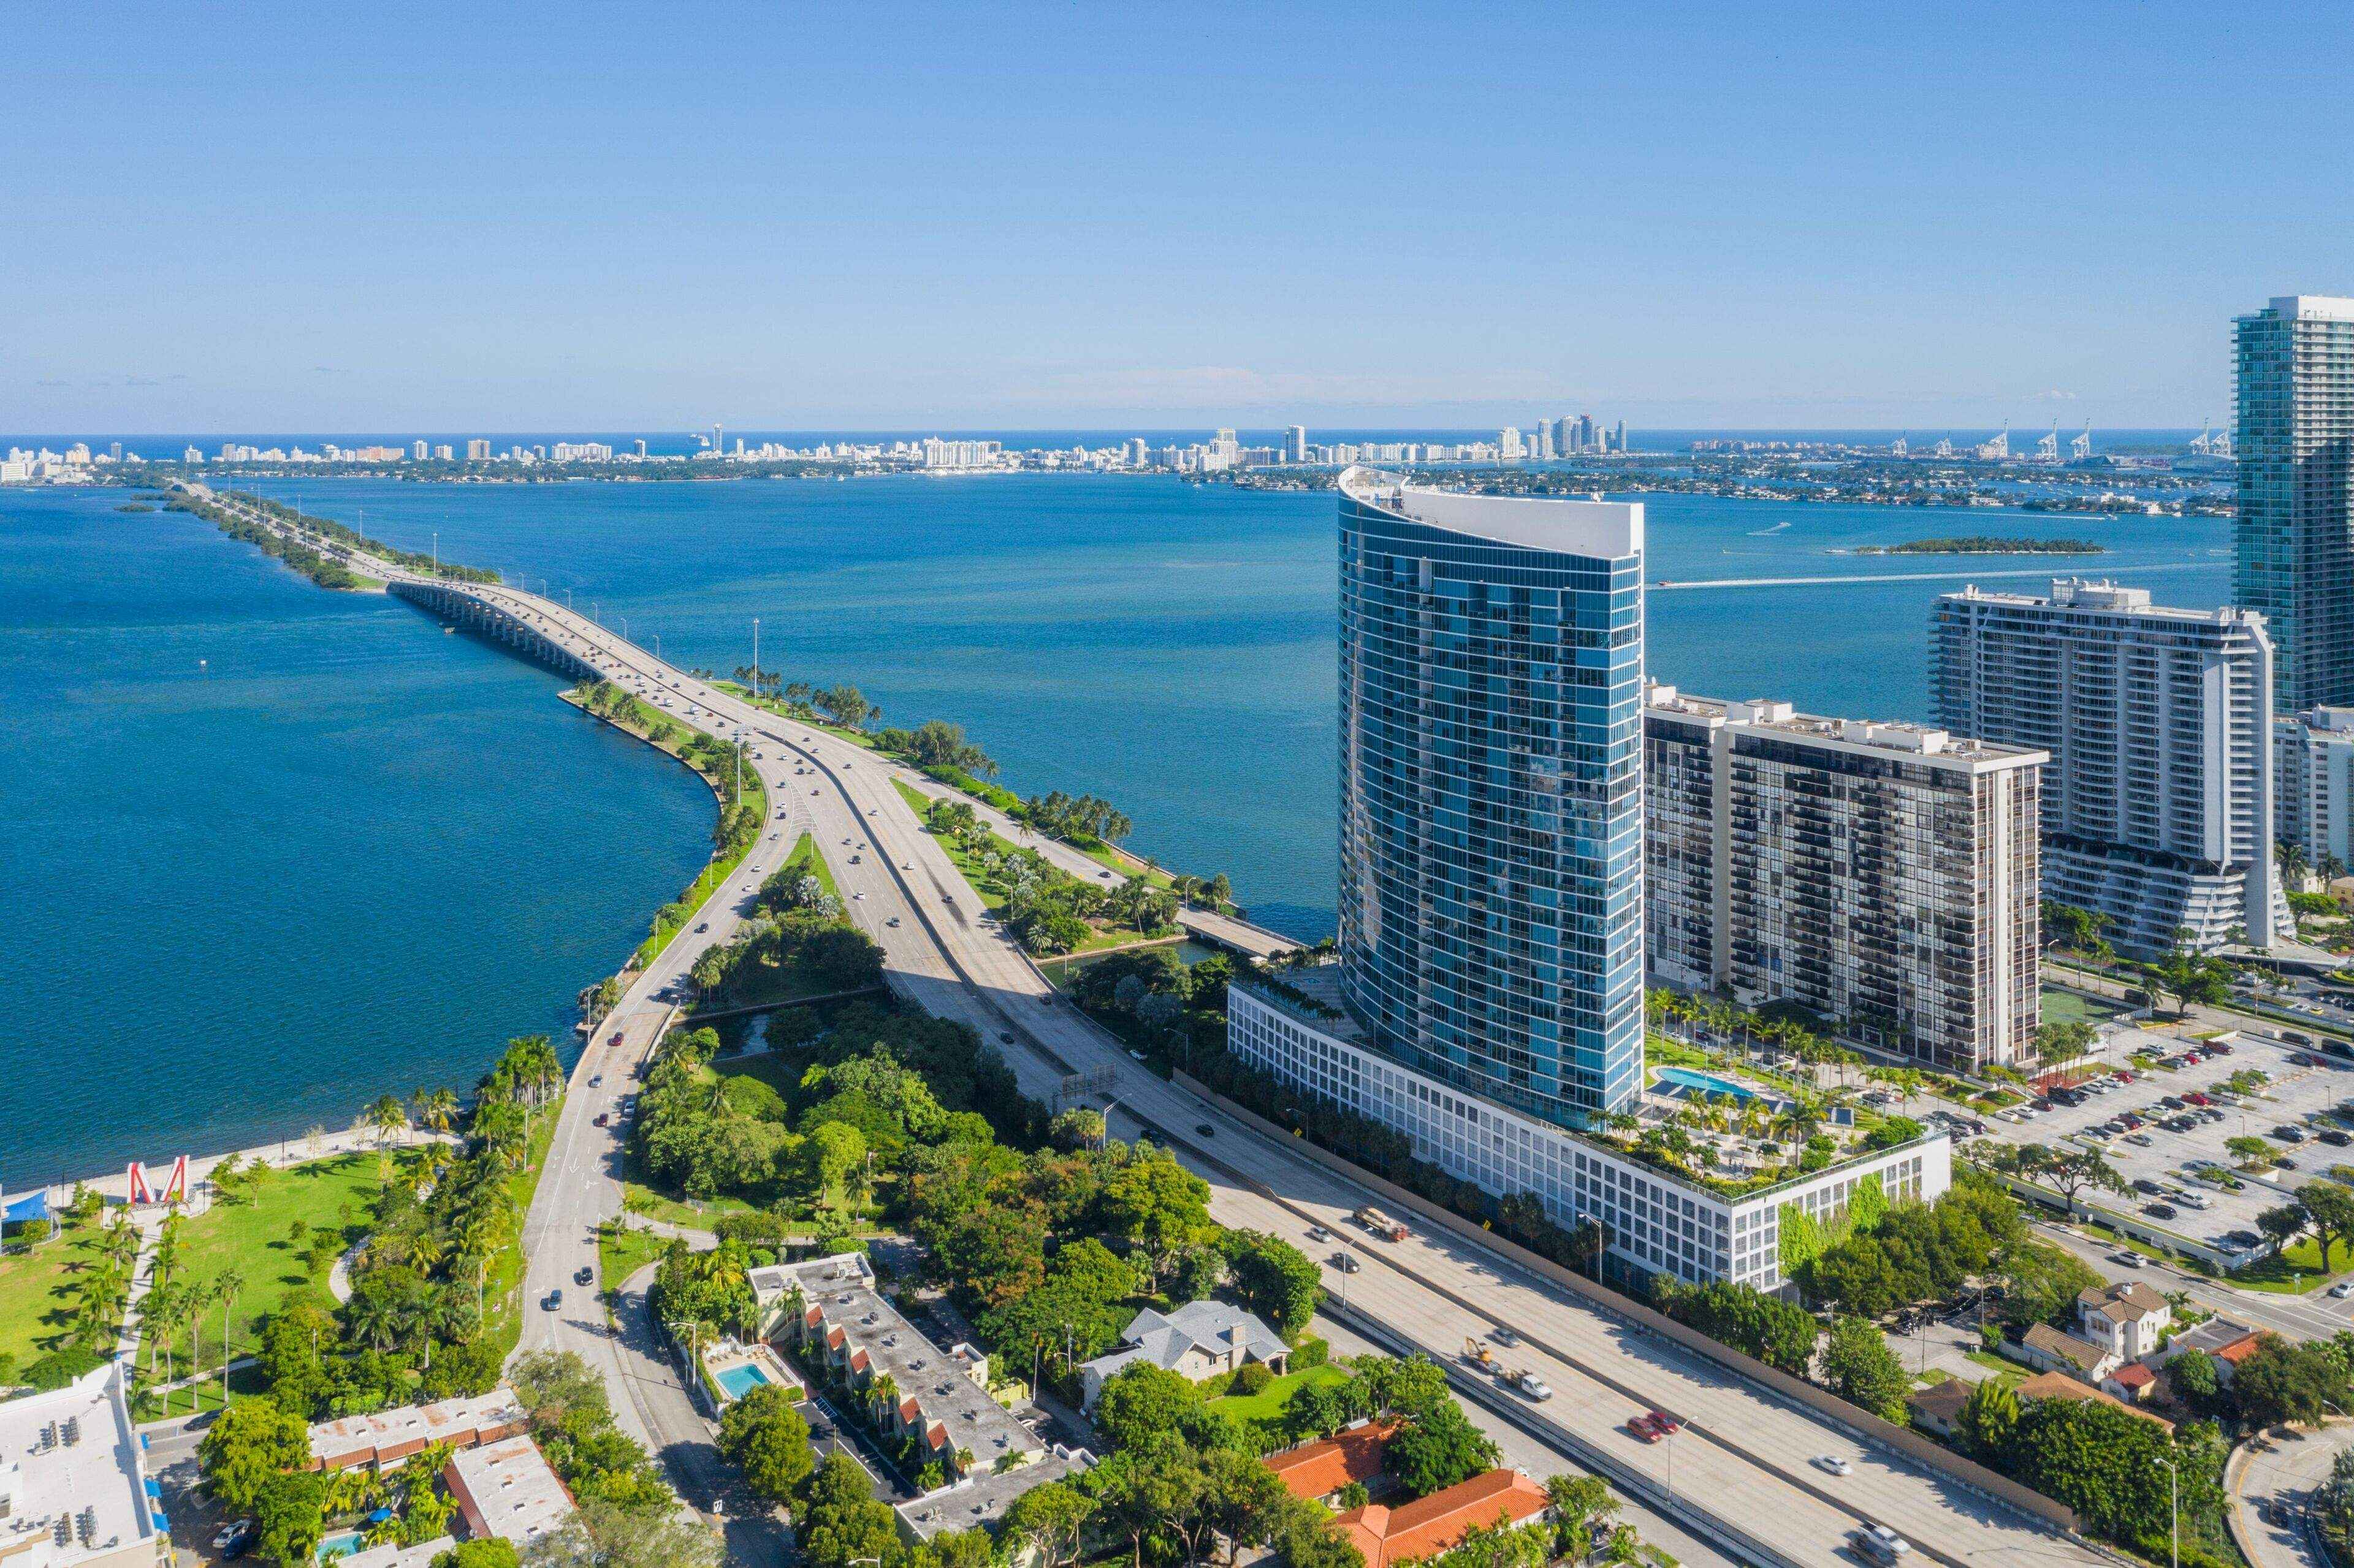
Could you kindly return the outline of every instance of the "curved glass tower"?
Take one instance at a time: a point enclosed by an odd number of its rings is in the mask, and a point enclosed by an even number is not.
[[[1416,489],[1368,469],[1351,468],[1340,480],[1341,916],[1343,996],[1381,1049],[1408,1065],[1507,1106],[1571,1127],[1622,1108],[1637,1097],[1642,1075],[1642,506],[1634,504],[1499,498]]]

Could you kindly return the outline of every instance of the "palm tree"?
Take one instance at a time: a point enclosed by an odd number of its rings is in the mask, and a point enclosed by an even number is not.
[[[236,1295],[247,1283],[240,1270],[232,1265],[225,1268],[212,1282],[210,1293],[217,1298],[222,1307],[221,1343],[223,1359],[221,1372],[223,1409],[227,1409],[231,1402],[229,1388],[229,1363],[232,1358],[230,1343],[230,1328]]]
[[[409,1120],[398,1097],[388,1093],[380,1097],[363,1112],[359,1124],[376,1133],[379,1146],[409,1128]]]
[[[2274,855],[2276,864],[2284,879],[2293,890],[2302,890],[2309,861],[2303,846],[2286,839],[2275,840]]]
[[[451,1131],[460,1104],[454,1092],[446,1087],[429,1090],[420,1089],[411,1097],[418,1122],[438,1134],[446,1135]]]
[[[890,1424],[885,1429],[889,1430],[896,1425],[900,1390],[892,1373],[885,1372],[875,1376],[868,1390],[873,1416],[878,1425],[884,1425],[884,1413],[889,1413]]]

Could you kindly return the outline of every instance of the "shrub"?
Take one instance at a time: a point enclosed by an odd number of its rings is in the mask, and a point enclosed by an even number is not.
[[[1320,1336],[1308,1335],[1302,1338],[1291,1352],[1289,1364],[1292,1371],[1300,1372],[1325,1365],[1330,1358],[1330,1342]]]
[[[1263,1392],[1274,1380],[1274,1375],[1268,1367],[1262,1363],[1249,1362],[1235,1371],[1230,1381],[1229,1393],[1240,1396],[1250,1396]]]

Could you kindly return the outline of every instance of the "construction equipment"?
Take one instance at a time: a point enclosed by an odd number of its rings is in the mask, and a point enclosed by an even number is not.
[[[1493,1354],[1488,1345],[1475,1338],[1466,1337],[1463,1359],[1485,1370],[1492,1370],[1495,1364]]]

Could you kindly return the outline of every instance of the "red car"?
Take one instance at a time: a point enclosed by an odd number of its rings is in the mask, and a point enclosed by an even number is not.
[[[1627,1424],[1628,1430],[1646,1443],[1657,1443],[1665,1435],[1655,1426],[1649,1415],[1638,1415],[1629,1419]]]
[[[2211,1099],[2201,1092],[2191,1091],[2186,1093],[2182,1097],[2190,1104],[2203,1107],[2211,1105]]]
[[[1670,1435],[1680,1429],[1682,1424],[1680,1418],[1660,1410],[1653,1410],[1648,1414],[1647,1419],[1654,1429],[1662,1436]]]
[[[599,1128],[609,1127],[610,1120],[610,1113],[599,1113],[595,1117],[593,1125]]]

